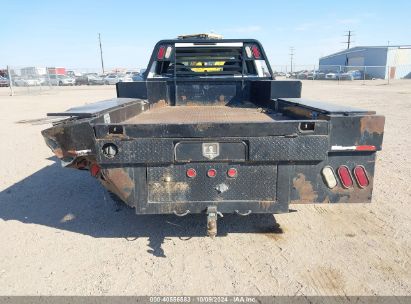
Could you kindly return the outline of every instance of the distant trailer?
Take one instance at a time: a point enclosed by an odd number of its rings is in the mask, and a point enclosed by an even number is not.
[[[66,73],[66,69],[62,67],[51,67],[53,68],[48,68],[48,74],[65,75]]]

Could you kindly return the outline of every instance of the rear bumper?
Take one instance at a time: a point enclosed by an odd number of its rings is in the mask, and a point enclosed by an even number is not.
[[[115,193],[126,203],[135,208],[137,214],[161,214],[184,213],[188,211],[192,213],[204,213],[209,206],[216,206],[221,213],[233,213],[237,211],[241,213],[283,213],[288,212],[290,204],[333,203],[367,203],[371,202],[374,178],[375,152],[340,152],[338,153],[329,153],[324,160],[316,161],[283,161],[277,162],[269,161],[257,163],[241,162],[205,162],[148,166],[144,165],[104,166],[101,171],[101,181],[106,188]],[[369,185],[364,188],[358,186],[353,175],[353,186],[349,188],[344,188],[338,177],[337,170],[340,166],[347,166],[351,173],[358,164],[366,169]],[[323,178],[322,171],[324,167],[332,167],[337,181],[337,186],[331,189],[327,185]],[[232,167],[237,169],[238,174],[237,178],[232,179],[226,176],[227,169]],[[189,178],[186,174],[188,168],[194,168],[197,173],[196,179]],[[207,177],[206,173],[209,168],[215,169],[218,174],[213,178]]]

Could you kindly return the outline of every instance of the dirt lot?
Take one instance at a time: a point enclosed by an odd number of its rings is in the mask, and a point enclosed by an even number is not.
[[[369,108],[387,116],[383,151],[378,156],[373,204],[365,205],[292,205],[296,212],[274,216],[226,217],[219,222],[220,236],[213,240],[203,236],[205,228],[205,216],[192,216],[181,218],[170,216],[134,216],[132,209],[120,209],[109,199],[101,186],[86,172],[63,169],[43,142],[40,131],[49,125],[18,122],[40,118],[47,112],[60,111],[72,106],[115,96],[115,90],[113,86],[61,88],[38,95],[23,95],[8,97],[8,88],[0,88],[0,140],[2,144],[0,162],[0,294],[5,295],[57,295],[198,295],[202,294],[293,295],[411,295],[411,228],[411,192],[409,184],[411,173],[411,162],[409,158],[411,147],[411,81],[406,81],[385,85],[374,83],[363,84],[304,81],[303,86],[303,97]]]

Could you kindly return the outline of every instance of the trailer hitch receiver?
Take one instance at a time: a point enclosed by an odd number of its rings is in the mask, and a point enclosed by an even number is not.
[[[222,213],[217,211],[217,207],[215,206],[209,206],[207,209],[207,235],[213,238],[217,235],[217,220],[218,216],[224,217]]]

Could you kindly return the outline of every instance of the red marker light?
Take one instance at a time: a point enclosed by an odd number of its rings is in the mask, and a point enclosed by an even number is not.
[[[207,176],[211,178],[215,177],[217,175],[217,171],[214,169],[209,169],[207,172]]]
[[[195,169],[194,168],[190,168],[188,169],[187,169],[186,173],[187,177],[192,178],[196,177],[197,173]]]
[[[231,169],[228,169],[227,174],[230,178],[233,178],[237,176],[237,169],[233,168],[229,168]]]
[[[93,177],[96,177],[98,173],[99,173],[101,168],[96,164],[92,164],[90,168],[90,172]]]
[[[255,45],[252,46],[252,51],[255,59],[259,59],[261,56],[261,54],[257,46]]]
[[[361,146],[356,146],[355,150],[358,151],[376,151],[376,146],[372,145],[359,145]]]
[[[349,170],[347,166],[340,166],[337,171],[341,182],[344,188],[349,188],[353,187],[353,181]]]
[[[353,172],[358,185],[360,188],[364,188],[368,186],[369,185],[369,181],[365,168],[362,166],[359,165],[354,168]]]
[[[166,50],[164,46],[161,46],[158,51],[157,58],[158,60],[162,60],[163,59],[165,54],[165,50]]]

